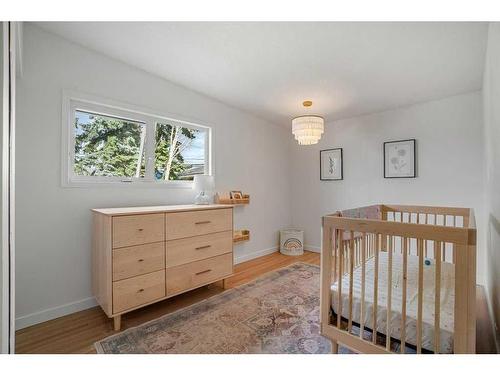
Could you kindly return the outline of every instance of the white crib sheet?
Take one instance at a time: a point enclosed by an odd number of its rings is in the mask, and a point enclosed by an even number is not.
[[[440,321],[440,353],[451,353],[453,349],[454,303],[454,265],[450,263],[441,263],[441,298]],[[434,312],[435,290],[435,265],[433,259],[431,265],[424,265],[423,284],[424,284],[423,301],[422,347],[434,352]],[[409,255],[407,265],[407,293],[406,342],[416,346],[417,340],[416,330],[418,302],[418,257]],[[391,330],[391,338],[400,339],[401,329],[403,258],[401,254],[393,254],[392,275]],[[377,312],[377,331],[386,335],[387,301],[388,252],[379,252],[379,266]],[[374,272],[375,259],[371,258],[366,263],[365,306],[364,325],[372,329]],[[361,265],[355,269],[353,277],[353,321],[359,324],[360,320],[361,296]],[[349,311],[349,274],[342,277],[342,316],[348,319]],[[332,308],[337,311],[338,301],[337,282],[331,286],[332,294]]]

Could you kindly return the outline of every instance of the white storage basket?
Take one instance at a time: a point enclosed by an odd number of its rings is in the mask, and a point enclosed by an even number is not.
[[[289,255],[296,256],[303,254],[303,231],[294,229],[289,229],[285,230],[280,230],[280,252],[285,255]]]

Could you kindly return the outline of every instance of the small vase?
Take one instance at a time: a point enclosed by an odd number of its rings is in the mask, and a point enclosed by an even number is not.
[[[198,205],[206,205],[210,204],[210,197],[203,191],[201,191],[195,198],[195,204]]]

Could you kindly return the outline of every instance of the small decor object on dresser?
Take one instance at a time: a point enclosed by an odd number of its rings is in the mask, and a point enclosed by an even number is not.
[[[415,150],[416,140],[414,139],[384,142],[384,178],[416,178],[416,165]]]
[[[202,204],[208,204],[212,203],[213,199],[214,181],[214,177],[207,175],[195,175],[194,178],[193,189],[198,193],[195,199],[195,204],[199,205]]]
[[[343,152],[342,148],[336,148],[334,149],[320,150],[320,180],[324,181],[331,180],[343,180]]]
[[[280,252],[285,255],[290,255],[297,256],[303,254],[303,231],[294,229],[289,229],[285,230],[280,230]]]

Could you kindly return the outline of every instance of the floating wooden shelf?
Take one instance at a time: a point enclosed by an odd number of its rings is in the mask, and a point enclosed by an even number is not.
[[[246,205],[250,203],[250,196],[247,194],[243,194],[241,199],[237,199],[233,198],[230,197],[229,193],[217,193],[215,196],[215,203],[217,204],[221,204],[242,205]]]
[[[249,204],[249,198],[245,199],[245,198],[241,199],[219,199],[216,203],[221,204],[225,204],[242,205]]]
[[[233,234],[233,243],[238,243],[248,241],[250,240],[250,231],[248,230],[235,230]]]

